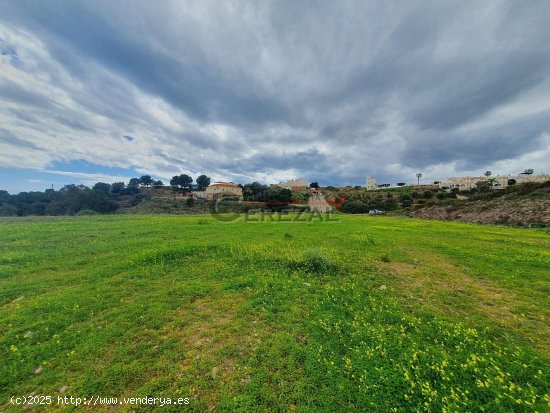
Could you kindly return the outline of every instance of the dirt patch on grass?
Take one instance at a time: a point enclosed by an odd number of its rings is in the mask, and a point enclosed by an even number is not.
[[[389,273],[394,287],[402,293],[403,302],[414,308],[423,307],[455,319],[466,320],[476,316],[487,319],[508,331],[514,332],[525,338],[544,354],[550,354],[548,343],[550,339],[550,330],[543,317],[537,318],[525,316],[518,308],[522,301],[516,294],[496,285],[489,280],[468,275],[464,271],[459,264],[453,262],[447,257],[440,254],[417,251],[411,254],[413,262],[390,262],[381,264]]]
[[[215,411],[222,395],[239,392],[250,382],[251,373],[246,362],[253,354],[265,335],[265,327],[258,317],[242,310],[242,305],[246,298],[245,295],[226,294],[204,297],[178,309],[174,314],[175,323],[182,327],[172,329],[167,338],[180,340],[183,352],[176,378],[189,385],[189,393],[197,403],[209,411]]]

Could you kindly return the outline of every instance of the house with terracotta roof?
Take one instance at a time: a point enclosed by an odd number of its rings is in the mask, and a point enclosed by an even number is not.
[[[242,188],[239,185],[232,182],[215,182],[210,185],[202,192],[194,192],[197,198],[202,198],[206,200],[216,200],[225,197],[237,197],[242,200],[243,194]]]

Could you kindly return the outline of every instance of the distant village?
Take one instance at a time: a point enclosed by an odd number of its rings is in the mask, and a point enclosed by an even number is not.
[[[233,202],[232,208],[250,208],[256,205],[267,205],[272,208],[282,208],[286,206],[301,208],[305,206],[314,212],[329,212],[335,209],[350,213],[375,213],[427,206],[453,199],[462,200],[467,199],[475,193],[495,192],[519,184],[531,183],[535,184],[550,181],[550,174],[535,175],[533,169],[528,169],[517,175],[493,175],[490,170],[479,176],[453,177],[427,183],[422,179],[422,173],[416,173],[416,183],[399,182],[395,184],[377,183],[376,177],[368,176],[364,186],[346,187],[320,186],[317,181],[309,183],[303,178],[293,179],[269,185],[253,182],[242,185],[234,182],[212,182],[207,175],[199,175],[193,184],[193,178],[185,174],[174,176],[168,186],[148,175],[130,179],[128,183],[120,182],[110,183],[98,182],[90,188],[84,185],[66,185],[56,192],[53,188],[42,192],[22,192],[16,195],[0,190],[0,216],[29,215],[70,215],[80,213],[111,213],[116,211],[173,212],[183,207],[195,212],[203,210],[214,201],[223,199],[225,204]],[[173,203],[178,199],[186,201]]]
[[[434,181],[430,184],[424,184],[424,186],[432,186],[437,189],[448,190],[457,189],[461,191],[467,191],[478,187],[480,183],[487,183],[493,189],[504,189],[511,185],[526,183],[531,182],[540,183],[550,181],[550,175],[547,174],[535,175],[533,169],[527,169],[517,175],[498,175],[494,176],[491,171],[487,171],[481,176],[452,177],[443,179],[440,181]],[[383,188],[410,186],[414,186],[414,184],[398,183],[396,185],[386,184],[378,184],[375,177],[367,176],[365,186],[367,190],[377,190]],[[420,185],[420,180],[422,177],[422,173],[417,173],[416,176],[418,181],[416,185]]]
[[[545,174],[535,175],[531,169],[528,169],[523,172],[515,176],[511,175],[495,175],[494,177],[490,171],[486,171],[484,175],[480,176],[451,177],[429,183],[420,183],[421,173],[416,174],[417,179],[417,183],[409,184],[402,182],[394,184],[379,184],[374,176],[367,176],[364,187],[368,191],[375,191],[388,188],[413,187],[419,186],[425,189],[435,189],[447,191],[455,190],[464,191],[468,191],[478,187],[482,183],[488,186],[492,189],[504,189],[512,185],[532,182],[539,183],[550,181],[550,175]],[[225,197],[243,197],[243,186],[233,182],[214,182],[201,191],[189,191],[184,193],[183,196],[195,198],[199,200],[216,200]],[[294,191],[304,191],[309,189],[314,192],[320,187],[317,183],[308,184],[306,179],[298,178],[270,185],[273,187],[277,187]]]

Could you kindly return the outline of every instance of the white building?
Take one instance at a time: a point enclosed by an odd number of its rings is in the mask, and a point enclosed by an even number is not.
[[[503,176],[501,175],[485,177],[487,176],[476,176],[458,177],[446,178],[438,183],[439,188],[453,189],[456,188],[462,191],[470,190],[476,187],[477,182],[483,181],[482,182],[491,180],[494,189],[505,189],[508,185],[509,180],[514,179],[517,184],[529,182],[544,182],[550,180],[550,175],[524,175],[522,174],[518,176]]]
[[[519,183],[535,182],[540,183],[550,181],[550,175],[544,174],[546,175],[534,175],[520,174],[516,177],[510,177],[510,179],[512,179],[516,180],[516,183],[521,184]]]
[[[369,190],[377,190],[378,188],[378,186],[375,178],[371,176],[367,176],[366,181],[366,189]]]
[[[297,179],[291,180],[284,182],[279,182],[281,183],[274,185],[276,186],[292,190],[305,190],[308,188],[308,184],[306,180],[301,178]]]

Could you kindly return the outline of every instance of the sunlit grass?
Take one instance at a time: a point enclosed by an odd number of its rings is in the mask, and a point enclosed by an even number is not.
[[[188,411],[431,411],[545,411],[549,409],[550,236],[548,232],[386,217],[340,217],[340,222],[282,223],[222,223],[206,217],[144,216],[95,216],[91,217],[6,219],[0,220],[0,319],[1,343],[0,390],[2,410],[22,410],[9,404],[9,396],[35,394],[192,397]]]

